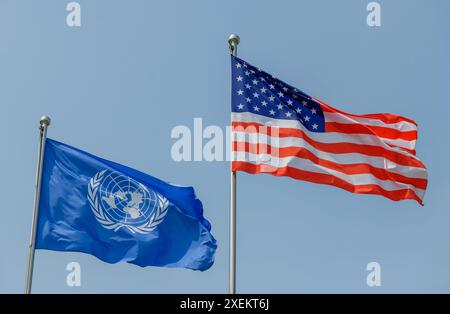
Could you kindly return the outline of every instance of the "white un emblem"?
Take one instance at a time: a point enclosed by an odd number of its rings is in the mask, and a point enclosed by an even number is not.
[[[101,170],[92,177],[89,183],[88,190],[88,199],[91,208],[97,220],[104,227],[116,231],[123,227],[134,233],[140,233],[144,234],[152,231],[159,224],[163,221],[168,209],[168,200],[158,193],[150,189],[139,182],[118,172],[109,170]]]

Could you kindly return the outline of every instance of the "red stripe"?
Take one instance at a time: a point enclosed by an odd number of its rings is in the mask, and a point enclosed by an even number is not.
[[[385,158],[401,165],[423,168],[426,168],[420,161],[410,156],[402,154],[401,153],[389,150],[383,147],[370,145],[341,142],[343,143],[324,143],[315,141],[306,135],[306,133],[299,129],[291,128],[273,128],[277,132],[272,131],[272,127],[253,122],[232,122],[233,131],[240,131],[239,128],[244,128],[245,132],[250,133],[261,133],[269,136],[290,137],[295,137],[303,139],[315,148],[321,151],[335,154],[358,153],[370,156],[376,156]],[[249,126],[253,126],[253,128],[248,128]]]
[[[353,193],[362,194],[376,194],[384,196],[392,200],[397,201],[407,199],[411,199],[416,200],[419,204],[423,205],[422,201],[412,189],[405,189],[388,191],[375,184],[353,185],[341,179],[329,174],[325,174],[301,170],[296,168],[288,167],[283,167],[277,168],[272,166],[262,165],[257,165],[246,162],[240,162],[234,161],[232,164],[232,171],[243,171],[252,174],[265,173],[277,176],[288,176],[295,179],[316,183],[336,186]]]
[[[238,151],[256,154],[264,153],[275,157],[282,158],[295,156],[296,157],[309,160],[316,164],[348,175],[363,174],[371,174],[381,180],[388,180],[408,184],[420,189],[426,189],[427,185],[427,179],[406,177],[406,176],[388,171],[384,169],[375,167],[367,163],[347,164],[342,164],[319,158],[307,149],[299,147],[288,147],[278,148],[265,144],[253,144],[245,142],[233,142],[233,151]]]
[[[417,126],[416,122],[408,118],[406,118],[402,116],[387,113],[371,114],[360,115],[352,114],[342,111],[332,107],[320,100],[314,98],[314,101],[315,100],[320,103],[323,111],[330,112],[339,113],[347,116],[354,117],[366,118],[375,119],[379,120],[387,124],[391,124],[401,122],[408,122],[413,124]]]
[[[335,122],[325,122],[325,130],[328,132],[336,132],[350,134],[366,134],[375,135],[383,138],[390,139],[401,139],[409,141],[417,140],[417,131],[400,131],[392,128],[376,126],[371,126],[363,124],[346,124]]]

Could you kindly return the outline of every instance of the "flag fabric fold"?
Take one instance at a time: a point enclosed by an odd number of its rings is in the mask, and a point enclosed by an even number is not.
[[[65,144],[47,138],[45,150],[36,240],[36,248],[61,251],[73,251],[91,254],[108,263],[115,263],[123,261],[142,266],[182,267],[197,270],[206,270],[213,264],[216,247],[216,241],[210,231],[212,226],[203,216],[203,207],[201,202],[196,196],[193,188],[173,185],[136,170],[117,163],[106,160]]]
[[[253,174],[266,173],[278,176],[288,176],[295,179],[336,186],[353,193],[381,195],[395,201],[412,199],[422,204],[427,184],[427,169],[416,156],[417,125],[413,120],[394,114],[377,114],[357,115],[338,110],[265,72],[232,55],[232,104],[231,108],[232,130],[232,171],[242,171]]]

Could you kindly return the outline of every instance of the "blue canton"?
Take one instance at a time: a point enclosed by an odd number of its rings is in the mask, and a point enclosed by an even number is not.
[[[289,120],[299,120],[309,131],[316,132],[325,132],[325,120],[321,105],[306,94],[299,90],[285,83],[266,72],[259,69],[236,57],[231,56],[232,70],[232,112],[238,113],[247,112],[260,115],[271,118]]]

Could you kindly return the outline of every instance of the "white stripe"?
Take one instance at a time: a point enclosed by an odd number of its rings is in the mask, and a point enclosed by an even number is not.
[[[376,146],[382,147],[388,150],[404,155],[406,155],[418,160],[416,156],[405,151],[394,147],[389,146],[387,142],[392,145],[413,149],[416,141],[394,140],[386,141],[375,135],[365,134],[346,134],[335,132],[311,132],[305,128],[301,122],[297,120],[272,119],[264,116],[247,112],[241,113],[232,113],[232,121],[241,122],[252,122],[259,123],[263,125],[271,127],[290,128],[300,129],[310,138],[315,141],[323,143],[351,143]]]
[[[309,160],[293,157],[278,158],[265,155],[262,156],[243,152],[234,152],[233,154],[234,160],[239,161],[249,162],[253,164],[267,165],[278,168],[288,166],[302,170],[325,174],[329,174],[341,179],[353,185],[357,185],[374,184],[379,186],[388,191],[391,191],[405,189],[409,189],[414,190],[419,197],[423,199],[425,191],[408,184],[386,180],[381,180],[375,177],[371,174],[359,174],[349,175],[315,164]],[[267,172],[271,172],[270,167]]]
[[[351,153],[335,154],[318,150],[303,139],[294,137],[284,137],[286,138],[271,137],[264,134],[254,133],[237,132],[233,131],[232,141],[245,142],[252,144],[268,144],[274,149],[278,148],[295,147],[305,148],[312,153],[318,158],[345,165],[354,164],[365,163],[377,168],[384,169],[390,172],[397,173],[412,178],[416,178],[427,179],[427,169],[422,168],[400,165],[382,157],[365,155],[358,153]]]
[[[417,126],[411,122],[403,121],[395,123],[386,123],[380,120],[369,118],[349,116],[339,113],[328,112],[324,111],[324,115],[327,121],[331,121],[341,123],[346,123],[363,124],[371,126],[376,126],[390,128],[400,131],[417,131]]]
[[[384,138],[383,141],[384,142],[391,145],[402,148],[410,149],[411,150],[415,150],[416,142],[416,140],[412,141],[400,140],[401,139],[396,140],[388,139]]]
[[[379,120],[370,119],[364,118],[357,118],[351,117],[338,113],[323,112],[327,123],[328,122],[335,122],[345,124],[360,124],[367,125],[370,129],[370,126],[379,126],[393,129],[399,131],[417,131],[417,127],[413,124],[408,122],[400,122],[393,124],[387,124]],[[416,144],[416,140],[390,139],[379,136],[385,143],[399,147],[414,150]]]

